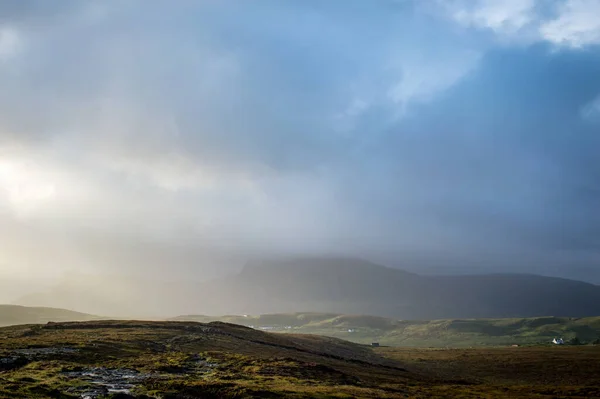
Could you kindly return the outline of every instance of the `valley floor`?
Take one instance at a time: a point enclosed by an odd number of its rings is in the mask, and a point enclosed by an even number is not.
[[[511,347],[459,349],[377,348],[375,352],[387,358],[399,361],[410,371],[444,381],[469,382],[467,387],[451,387],[454,397],[485,397],[588,398],[600,398],[600,346],[533,346],[531,347]],[[438,393],[445,388],[435,385]]]
[[[108,397],[133,398],[360,398],[445,397],[449,398],[516,397],[554,398],[561,397],[600,397],[600,348],[592,346],[568,347],[520,347],[469,349],[372,348],[336,339],[305,335],[267,333],[227,323],[93,321],[77,323],[58,323],[0,328],[0,398],[99,398]]]

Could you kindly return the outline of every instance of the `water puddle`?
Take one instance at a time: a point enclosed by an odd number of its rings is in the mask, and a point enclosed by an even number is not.
[[[146,379],[152,376],[149,374],[144,374],[132,369],[110,369],[99,367],[77,371],[65,372],[62,374],[68,378],[78,379],[87,383],[87,387],[73,388],[67,393],[74,393],[79,394],[82,399],[93,399],[101,396],[118,393],[127,394],[131,394],[132,390]]]
[[[17,349],[12,351],[12,353],[22,356],[28,357],[29,358],[39,356],[48,356],[55,355],[72,354],[77,352],[78,350],[73,348],[65,347],[51,347],[47,348],[37,348]]]

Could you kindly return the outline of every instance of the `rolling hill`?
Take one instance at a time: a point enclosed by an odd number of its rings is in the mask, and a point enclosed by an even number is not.
[[[407,384],[428,383],[434,379],[406,371],[399,362],[381,357],[367,347],[333,338],[297,335],[270,334],[241,326],[223,323],[208,323],[117,321],[92,321],[0,328],[0,398],[70,398],[79,397],[102,398],[255,398],[310,398],[314,397],[375,398],[393,398],[404,393]],[[440,381],[442,388],[449,384]]]
[[[340,338],[354,342],[365,344],[376,342],[391,346],[430,347],[457,347],[491,345],[534,344],[548,344],[554,337],[563,337],[567,342],[576,336],[581,342],[588,343],[597,342],[600,338],[600,317],[573,318],[563,317],[510,318],[504,319],[447,319],[426,321],[414,320],[401,320],[381,317],[360,315],[342,315],[323,313],[296,313],[294,314],[274,314],[254,316],[225,316],[219,317],[194,315],[180,316],[170,319],[176,321],[193,321],[204,322],[223,321],[275,332],[314,334]]]
[[[357,259],[333,258],[299,258],[288,260],[251,262],[238,274],[204,283],[167,283],[112,279],[108,281],[96,279],[70,284],[66,283],[52,291],[22,298],[15,303],[32,306],[41,304],[51,306],[76,308],[81,311],[125,317],[129,315],[148,317],[165,317],[169,314],[205,314],[209,315],[314,312],[345,314],[365,314],[403,319],[422,320],[466,318],[497,318],[551,316],[580,317],[600,315],[600,286],[578,281],[533,275],[510,274],[445,276],[423,276]]]
[[[98,317],[88,314],[62,309],[43,307],[29,307],[13,305],[0,305],[0,326],[6,326],[24,324],[41,324],[49,322],[74,321],[84,321],[98,319]]]

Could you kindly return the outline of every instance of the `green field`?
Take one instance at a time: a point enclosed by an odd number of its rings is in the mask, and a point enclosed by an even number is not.
[[[563,337],[566,343],[576,338],[583,343],[597,343],[600,336],[600,317],[574,318],[547,317],[494,319],[464,319],[421,321],[409,321],[370,316],[357,316],[320,313],[298,313],[296,314],[278,314],[255,316],[227,316],[219,317],[197,316],[182,316],[172,319],[206,322],[219,320],[277,332],[314,334],[340,338],[359,343],[367,343],[378,342],[382,345],[393,346],[428,347],[454,347],[522,345],[549,344],[554,337]]]
[[[284,333],[296,333],[328,336],[363,344],[379,343],[385,346],[408,347],[450,347],[454,348],[484,346],[530,345],[549,344],[554,337],[562,337],[567,343],[576,338],[583,344],[598,344],[600,336],[600,317],[574,318],[547,317],[494,319],[463,319],[420,321],[401,320],[372,316],[364,316],[342,315],[330,313],[294,313],[292,314],[278,314],[212,317],[195,315],[174,317],[170,321],[192,321],[205,323],[219,321],[247,326],[259,330]],[[24,324],[44,324],[48,322],[97,320],[101,317],[61,309],[45,308],[35,308],[7,305],[0,305],[0,326]]]

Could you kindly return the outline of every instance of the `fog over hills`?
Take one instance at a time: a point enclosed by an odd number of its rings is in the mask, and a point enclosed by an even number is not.
[[[82,281],[66,281],[52,290],[22,297],[16,303],[32,306],[42,304],[73,309],[98,314],[120,316],[166,317],[178,314],[203,314],[210,315],[303,312],[328,312],[344,314],[364,314],[409,319],[558,316],[577,317],[600,315],[600,286],[573,280],[523,274],[503,274],[436,276],[425,276],[386,267],[357,258],[314,258],[276,259],[249,262],[239,273],[202,283],[167,283],[149,280],[89,279]]]
[[[600,14],[600,2],[593,0],[455,0],[223,1],[2,0],[0,10],[0,301],[79,307],[90,312],[165,316],[212,305],[212,313],[245,310],[336,308],[411,316],[516,313],[516,297],[525,306],[519,313],[586,312],[590,285],[529,277],[429,278],[425,275],[455,274],[526,273],[600,283],[600,26],[593,17]],[[260,269],[255,265],[237,274],[249,258],[321,257],[325,254],[365,259],[406,272],[359,268],[339,269],[331,265],[320,271],[306,263],[294,271]],[[535,298],[520,298],[529,289]],[[552,299],[549,286],[559,290]],[[485,298],[489,291],[501,298]]]

